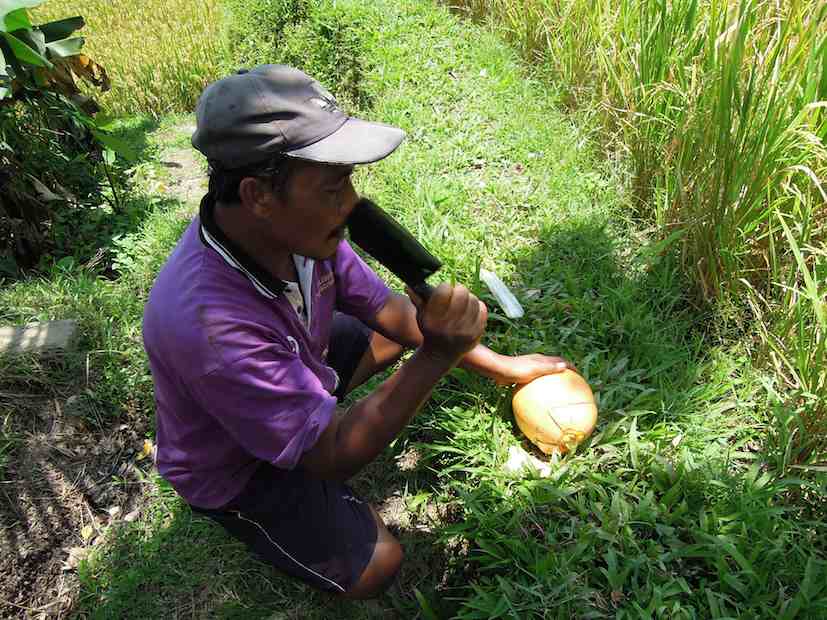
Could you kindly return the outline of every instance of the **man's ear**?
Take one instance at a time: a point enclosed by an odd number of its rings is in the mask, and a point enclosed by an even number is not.
[[[274,201],[278,200],[278,196],[273,191],[269,183],[255,177],[244,177],[239,184],[238,192],[241,205],[246,208],[250,209],[254,215],[261,217],[266,217],[273,209]]]

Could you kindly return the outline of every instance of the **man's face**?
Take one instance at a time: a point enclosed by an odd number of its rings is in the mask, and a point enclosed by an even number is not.
[[[334,254],[340,241],[344,237],[346,220],[355,206],[359,198],[351,182],[352,167],[300,162],[290,173],[285,191],[273,194],[274,203],[268,219],[273,238],[293,253],[321,260],[326,259]]]

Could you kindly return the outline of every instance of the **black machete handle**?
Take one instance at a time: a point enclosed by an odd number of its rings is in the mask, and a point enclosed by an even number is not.
[[[411,286],[409,285],[411,289],[423,302],[427,302],[435,288],[426,282],[422,282],[422,283]]]

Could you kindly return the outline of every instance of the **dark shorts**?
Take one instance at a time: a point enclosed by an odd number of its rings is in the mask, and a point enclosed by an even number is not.
[[[368,504],[357,497],[345,483],[316,479],[299,468],[289,471],[276,468],[263,461],[241,494],[220,510],[211,510],[193,507],[193,512],[207,516],[219,523],[234,537],[242,542],[261,559],[283,572],[296,577],[319,589],[335,592],[346,592],[357,582],[371,559],[378,536],[377,526]],[[368,346],[371,330],[352,317],[338,314],[334,317],[327,363],[339,374],[340,383],[334,395],[341,399],[358,363]]]
[[[372,330],[353,317],[338,312],[334,314],[328,353],[327,364],[336,371],[339,377],[339,384],[333,395],[341,401],[351,380],[360,360],[369,346]]]

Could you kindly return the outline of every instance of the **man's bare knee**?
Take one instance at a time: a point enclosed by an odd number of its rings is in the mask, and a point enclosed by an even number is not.
[[[371,559],[356,584],[342,596],[353,599],[366,599],[378,597],[392,584],[400,569],[403,558],[403,551],[399,542],[388,530],[380,516],[373,506],[369,506],[377,527],[377,541]]]
[[[353,587],[342,595],[345,599],[365,599],[376,598],[385,592],[393,582],[400,569],[403,558],[402,546],[388,533],[389,538],[378,542],[373,555],[367,567],[358,581]]]

